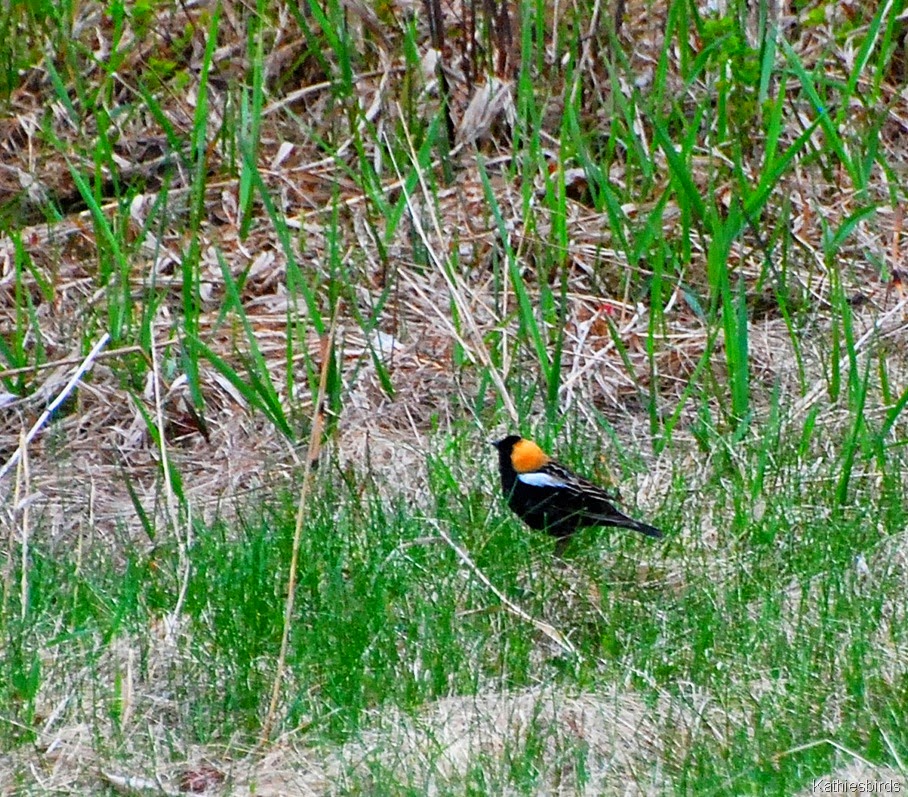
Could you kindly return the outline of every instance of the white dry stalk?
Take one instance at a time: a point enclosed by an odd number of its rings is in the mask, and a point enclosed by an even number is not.
[[[485,346],[481,332],[457,282],[457,278],[443,264],[435,249],[431,244],[414,206],[411,195],[403,184],[402,185],[411,220],[433,263],[447,285],[461,318],[465,321],[472,344],[472,352],[490,375],[512,420],[518,421],[517,410],[508,392],[501,375],[495,367]],[[403,129],[410,151],[411,162],[419,180],[421,190],[427,206],[431,209],[434,205],[408,129],[404,125]],[[435,228],[435,238],[441,245],[445,240],[436,214],[432,213],[432,221]],[[392,161],[399,178],[403,178],[397,163],[392,154]],[[393,152],[391,141],[387,141],[389,153]],[[441,311],[432,303],[441,318]],[[471,347],[465,347],[466,352],[471,353]],[[400,117],[404,115],[399,109]]]
[[[156,347],[151,345],[152,371],[152,387],[155,406],[156,422],[165,487],[165,494],[168,517],[176,534],[179,529],[179,523],[169,465],[169,459],[166,445],[164,416],[161,389],[161,378]]]
[[[575,80],[571,90],[570,103],[572,107],[577,107],[577,96],[580,89],[582,77],[584,73],[588,68],[591,60],[592,44],[597,29],[599,25],[599,19],[601,11],[601,0],[595,0],[588,31],[584,39],[580,61],[575,74]]]
[[[21,442],[18,448],[0,470],[0,481],[5,475],[21,458],[25,449],[54,412],[70,394],[84,374],[91,368],[94,360],[111,338],[107,332],[100,339],[94,346],[64,388],[44,411],[34,424]]]
[[[191,543],[191,517],[188,510],[185,525],[185,533],[181,535],[181,524],[175,501],[176,497],[173,489],[166,441],[160,370],[156,346],[152,343],[151,347],[152,369],[152,382],[160,453],[165,485],[165,494],[168,518],[176,538],[182,574],[180,590],[174,609],[165,619],[165,641],[170,644],[174,643],[180,627],[180,619],[188,588],[190,573],[190,561],[188,553]]]
[[[20,619],[24,621],[27,613],[28,599],[28,567],[29,545],[29,511],[30,499],[28,458],[24,429],[20,434],[20,448],[23,453],[17,470],[17,474],[14,504],[14,513],[21,510],[21,570],[20,593]]]
[[[536,619],[519,606],[508,599],[475,564],[466,552],[453,541],[440,525],[434,524],[439,535],[454,552],[463,563],[502,603],[505,608],[512,614],[533,626],[563,649],[568,654],[577,655],[577,650],[565,636],[550,624]]]

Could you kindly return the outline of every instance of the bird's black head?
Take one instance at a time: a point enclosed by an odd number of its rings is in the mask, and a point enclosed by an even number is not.
[[[498,450],[500,454],[509,457],[511,452],[517,442],[518,443],[522,438],[518,435],[510,435],[500,440],[492,443]]]
[[[512,462],[512,455],[515,445],[520,442],[522,438],[517,435],[510,435],[492,444],[498,449],[499,467],[499,471],[501,478],[503,488],[506,495],[510,494],[513,488],[517,475]]]

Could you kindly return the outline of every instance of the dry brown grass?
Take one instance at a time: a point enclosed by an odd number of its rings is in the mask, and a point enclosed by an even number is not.
[[[533,758],[541,763],[535,794],[645,794],[668,788],[670,781],[659,774],[658,763],[667,743],[683,749],[699,734],[716,734],[717,709],[705,695],[694,693],[682,700],[666,695],[658,706],[647,705],[629,689],[616,687],[609,693],[572,693],[548,686],[518,691],[501,690],[470,697],[453,697],[440,700],[416,716],[386,710],[367,719],[356,739],[343,745],[310,746],[303,735],[292,734],[257,752],[232,744],[203,747],[182,744],[169,725],[166,703],[139,701],[120,727],[108,728],[108,752],[99,752],[95,729],[85,724],[65,724],[38,739],[34,752],[17,755],[14,767],[0,767],[0,788],[7,790],[28,768],[43,792],[88,793],[104,782],[130,794],[150,788],[173,794],[188,791],[181,783],[212,769],[214,792],[237,795],[326,794],[368,790],[375,777],[435,795],[468,781],[472,767],[498,778],[508,794],[509,769],[530,745],[540,748]],[[124,644],[108,655],[127,670],[137,654]],[[578,754],[585,755],[588,780],[578,783],[573,765]],[[151,683],[134,684],[137,691],[163,693]]]
[[[339,230],[366,304],[379,288],[393,282],[392,296],[373,340],[367,341],[353,318],[342,319],[341,345],[348,384],[336,442],[341,456],[362,464],[368,439],[372,464],[388,463],[395,483],[416,487],[421,480],[417,456],[405,456],[404,467],[394,468],[398,447],[420,451],[433,421],[456,422],[461,411],[450,399],[472,392],[471,371],[452,372],[452,289],[434,267],[419,267],[410,260],[410,225],[403,224],[382,260],[363,210],[366,198],[338,169],[343,158],[325,158],[308,131],[329,135],[340,113],[310,63],[289,83],[283,73],[303,47],[299,32],[285,15],[263,67],[272,90],[264,116],[260,167],[284,214],[303,234],[297,258],[305,272],[322,273],[326,258],[325,222],[337,197],[344,211]],[[607,218],[578,201],[568,201],[570,245],[564,256],[571,269],[562,396],[564,412],[604,412],[621,430],[637,428],[639,390],[647,388],[647,308],[620,292],[629,265],[614,246]],[[105,364],[134,353],[133,347],[112,348],[79,393],[77,402],[32,449],[32,487],[55,526],[66,526],[60,506],[88,507],[97,530],[133,513],[118,474],[125,469],[151,512],[161,493],[156,453],[134,401]],[[29,395],[6,401],[0,451],[8,456],[18,443],[18,433],[71,371],[99,298],[95,276],[96,242],[87,211],[52,225],[24,223],[17,231],[37,273],[53,277],[53,300],[42,300],[29,274],[21,282],[31,288],[48,364],[29,375]],[[260,208],[244,241],[237,233],[237,181],[227,175],[216,147],[212,152],[201,247],[202,332],[214,328],[224,294],[215,246],[235,277],[248,269],[242,299],[283,397],[300,389],[285,383],[281,362],[287,308],[285,259],[273,228]],[[250,414],[224,380],[209,369],[201,374],[210,439],[204,440],[185,413],[186,386],[179,378],[164,384],[169,441],[193,500],[200,508],[213,496],[242,496],[295,463],[286,445],[269,426]],[[72,127],[39,61],[13,95],[2,141],[5,186],[0,201],[20,201],[26,221],[51,194],[63,208],[80,203],[64,158],[67,151],[81,152],[93,132]],[[456,291],[478,335],[460,336],[468,358],[482,363],[480,336],[511,329],[510,305],[496,304],[490,290],[489,256],[500,248],[471,154],[464,148],[459,157],[456,182],[433,199],[415,198],[431,248],[442,259],[456,246],[463,269]],[[848,279],[863,304],[857,320],[899,351],[905,323],[900,286],[884,283],[868,255],[899,269],[901,213],[884,209],[857,227]],[[822,310],[828,290],[820,248],[820,222],[834,229],[855,209],[857,198],[818,171],[800,170],[778,192],[792,204],[803,268],[792,271],[806,295]],[[185,241],[179,198],[187,196],[189,175],[178,170],[168,192],[174,224],[148,236],[131,265],[134,290],[146,290],[152,281],[172,297],[159,309],[154,339],[161,348],[171,341],[180,285],[178,266]],[[655,357],[663,404],[667,409],[683,389],[705,344],[705,328],[678,294],[666,313],[667,327]],[[152,205],[165,161],[152,155],[161,150],[161,129],[152,117],[133,114],[117,129],[116,152],[126,170],[146,173],[148,190],[133,200],[127,221],[137,234]],[[798,395],[788,330],[771,309],[750,328],[754,380],[767,385],[780,378],[788,395]],[[661,47],[662,10],[658,4],[629,3],[622,33],[641,85],[649,81]],[[532,230],[526,228],[518,186],[497,178],[492,185],[512,229],[511,247],[530,260],[548,239],[548,211],[532,206]],[[213,81],[209,130],[216,130],[227,101],[225,82],[241,67],[240,7],[224,5],[226,34],[218,54],[219,80]],[[391,124],[397,120],[396,96],[402,75],[389,66],[355,80],[361,103]],[[191,79],[202,34],[202,6],[174,8],[156,22],[159,35],[176,40],[187,21],[197,25],[186,66]],[[3,325],[13,326],[13,242],[0,238],[0,287],[5,293]],[[886,159],[897,172],[906,163],[899,123],[908,113],[893,95]],[[74,31],[108,43],[111,23],[92,6],[82,5]],[[188,94],[169,94],[162,109],[173,128],[186,131],[193,116]],[[755,283],[763,267],[761,251],[745,239],[736,254],[735,269]],[[130,71],[146,68],[152,49],[123,45],[129,54],[121,69],[123,100],[131,97]],[[797,52],[808,66],[825,56],[827,41],[818,30],[803,30]],[[370,342],[387,364],[398,394],[393,401],[382,392],[367,352]],[[225,328],[205,339],[221,356],[235,360],[236,332]],[[809,366],[823,361],[823,321],[802,341]],[[629,374],[609,335],[606,317],[618,327],[635,369]],[[51,147],[37,134],[46,108],[62,146]],[[677,237],[679,214],[670,202],[663,213],[665,237]],[[460,119],[469,100],[457,83],[453,113]],[[848,67],[845,48],[829,61],[832,69]],[[509,157],[504,140],[486,136],[484,142]],[[591,68],[594,91],[606,92],[603,77]],[[61,479],[53,464],[63,462],[76,479]],[[719,376],[723,368],[720,350],[711,365]],[[503,377],[525,362],[505,362]],[[460,23],[455,7],[449,6],[452,28]],[[888,205],[883,181],[873,186]],[[623,176],[616,170],[609,177],[620,187]],[[431,102],[432,92],[425,86],[422,101]]]

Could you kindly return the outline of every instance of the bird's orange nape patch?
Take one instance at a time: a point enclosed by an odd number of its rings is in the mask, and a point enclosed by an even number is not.
[[[514,469],[517,473],[526,473],[540,469],[551,460],[534,441],[522,439],[514,445],[511,454],[511,462]]]

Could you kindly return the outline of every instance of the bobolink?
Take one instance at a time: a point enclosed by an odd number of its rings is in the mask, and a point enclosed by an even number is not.
[[[564,541],[580,527],[593,526],[611,526],[632,529],[654,538],[660,538],[664,535],[659,529],[623,515],[611,503],[613,499],[606,491],[549,458],[536,443],[515,435],[511,435],[493,444],[498,448],[502,487],[511,509],[533,529],[543,530]]]

